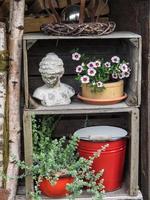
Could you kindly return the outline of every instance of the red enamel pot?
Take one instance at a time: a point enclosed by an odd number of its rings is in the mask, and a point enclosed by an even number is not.
[[[92,168],[95,172],[99,172],[102,169],[104,169],[104,173],[102,179],[103,177],[104,181],[105,191],[113,191],[118,189],[121,187],[123,179],[124,165],[125,161],[126,145],[127,142],[125,137],[127,133],[125,130],[116,127],[104,126],[98,126],[94,127],[89,127],[78,130],[75,134],[79,136],[80,139],[78,147],[78,151],[80,156],[85,158],[87,159],[100,149],[103,145],[109,144],[105,151],[103,151],[99,157],[95,159],[93,163]],[[107,141],[103,141],[105,140],[105,137]]]
[[[39,185],[39,188],[44,195],[50,197],[63,197],[69,194],[69,191],[67,191],[66,186],[68,184],[73,182],[73,178],[71,177],[63,177],[59,178],[55,185],[52,185],[49,180],[45,179],[42,180]]]

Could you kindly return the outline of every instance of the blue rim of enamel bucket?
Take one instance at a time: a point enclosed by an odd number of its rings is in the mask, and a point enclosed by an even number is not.
[[[112,141],[121,139],[126,137],[128,133],[127,132],[127,131],[121,128],[112,126],[91,126],[93,127],[88,127],[80,129],[79,129],[74,133],[74,137],[75,136],[82,140],[93,141]]]

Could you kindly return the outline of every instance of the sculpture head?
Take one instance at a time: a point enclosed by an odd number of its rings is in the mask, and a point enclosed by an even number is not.
[[[51,88],[52,88],[59,84],[60,82],[60,78],[63,76],[64,72],[63,61],[54,53],[48,53],[41,61],[39,65],[40,66],[39,69],[40,74],[41,72],[42,79],[47,86]]]

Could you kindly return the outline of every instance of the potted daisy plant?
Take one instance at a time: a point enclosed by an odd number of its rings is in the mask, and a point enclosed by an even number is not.
[[[72,60],[79,62],[76,66],[76,74],[77,72],[76,80],[80,81],[81,85],[81,95],[78,95],[79,98],[86,101],[90,103],[104,103],[102,104],[116,103],[122,100],[128,96],[124,93],[124,79],[129,77],[131,72],[131,68],[129,67],[129,63],[117,56],[114,56],[110,58],[110,60],[99,59],[92,58],[92,59],[83,54],[79,54],[78,52],[74,52],[72,55]]]

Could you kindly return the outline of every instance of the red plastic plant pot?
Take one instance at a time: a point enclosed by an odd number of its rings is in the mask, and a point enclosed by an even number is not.
[[[68,184],[73,182],[73,178],[71,177],[63,177],[59,178],[55,185],[52,185],[49,180],[45,179],[41,180],[43,181],[41,183],[40,181],[39,188],[44,195],[50,197],[63,197],[69,194],[69,191],[67,191],[66,186]]]

